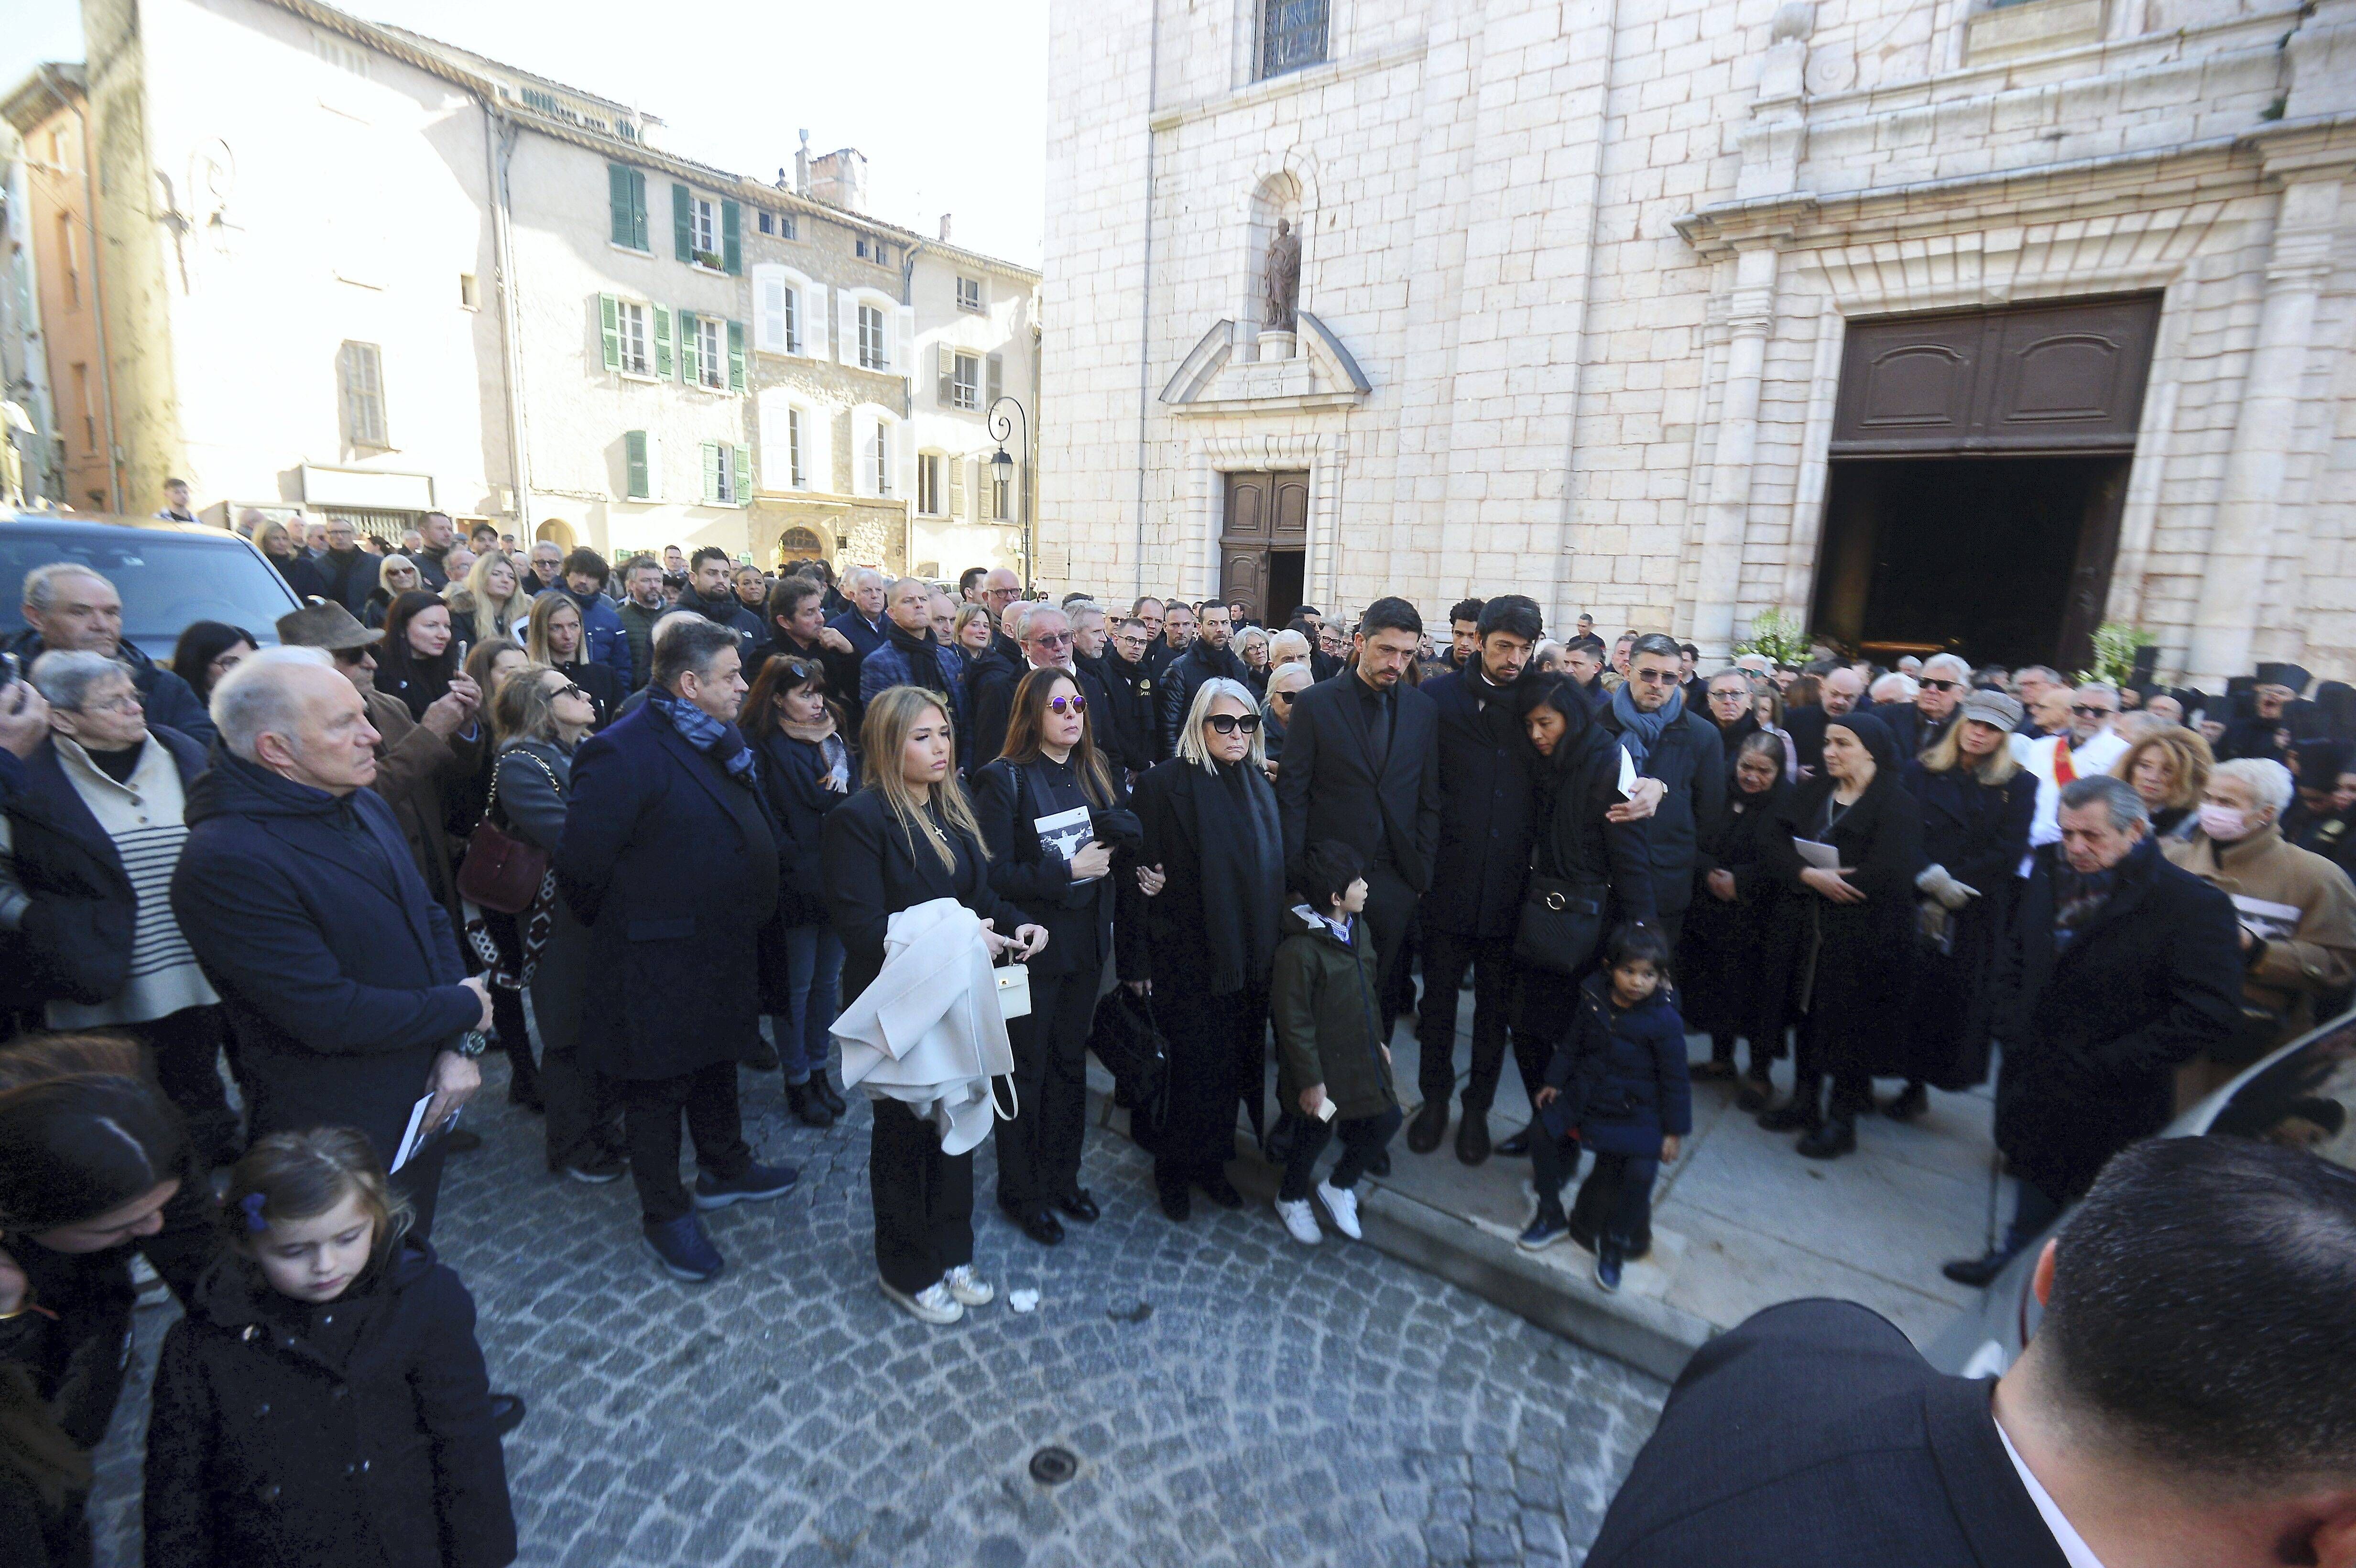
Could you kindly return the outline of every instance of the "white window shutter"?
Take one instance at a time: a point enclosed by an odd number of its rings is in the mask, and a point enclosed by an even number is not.
[[[916,492],[916,442],[913,426],[895,428],[890,455],[894,478],[893,494],[904,496],[913,496]]]
[[[858,304],[854,297],[846,292],[837,291],[837,310],[838,361],[843,365],[856,368],[859,364]]]
[[[900,306],[894,308],[886,319],[893,335],[888,351],[891,355],[890,367],[893,371],[905,377],[915,377],[918,368],[916,349],[916,318],[913,307]]]
[[[646,435],[648,493],[646,499],[659,500],[664,499],[663,465],[663,453],[660,436],[650,429]]]
[[[881,422],[871,415],[862,415],[858,421],[853,494],[871,496],[877,494],[874,480],[876,470],[876,453],[882,435]]]
[[[822,358],[829,357],[829,326],[828,291],[824,285],[813,283],[804,286],[801,293],[799,317],[803,339],[801,352],[809,357]]]
[[[836,477],[832,444],[834,422],[831,417],[813,410],[804,410],[801,434],[804,487],[825,492],[834,492]]]
[[[763,487],[775,491],[791,488],[790,439],[787,422],[790,406],[780,389],[771,388],[760,393],[758,407],[758,472]]]
[[[779,355],[788,353],[786,315],[787,285],[782,267],[766,263],[752,268],[752,290],[755,311],[755,342],[757,351]]]

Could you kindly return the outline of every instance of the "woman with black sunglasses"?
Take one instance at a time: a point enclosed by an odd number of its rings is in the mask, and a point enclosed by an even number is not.
[[[1002,752],[973,774],[974,808],[989,853],[991,889],[1052,933],[1047,949],[1030,965],[1031,1013],[1009,1025],[1019,1113],[997,1126],[998,1200],[1002,1210],[1033,1242],[1053,1246],[1064,1237],[1058,1212],[1085,1222],[1098,1218],[1098,1207],[1078,1182],[1087,1107],[1086,1053],[1101,971],[1112,944],[1117,857],[1124,867],[1141,835],[1118,778],[1093,743],[1085,692],[1074,673],[1052,667],[1031,670],[1015,688]]]

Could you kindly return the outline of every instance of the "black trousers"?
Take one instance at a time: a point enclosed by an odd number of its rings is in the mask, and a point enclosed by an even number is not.
[[[1407,944],[1405,939],[1416,909],[1418,895],[1387,859],[1367,868],[1368,896],[1364,912],[1376,953],[1376,993],[1383,1008],[1384,1040],[1387,1044],[1396,1025],[1398,1010],[1398,987]]]
[[[626,1130],[632,1171],[644,1218],[649,1223],[667,1223],[691,1212],[691,1200],[679,1174],[682,1111],[701,1169],[723,1181],[741,1175],[752,1162],[751,1151],[742,1137],[735,1062],[732,1058],[676,1077],[622,1082]]]
[[[997,1200],[1002,1210],[1025,1216],[1077,1193],[1087,1110],[1086,1054],[1101,965],[1091,964],[1080,972],[1032,977],[1032,1013],[1009,1026],[1018,1112],[1014,1119],[999,1121],[994,1131],[998,1166]]]
[[[230,1162],[243,1150],[237,1115],[229,1105],[217,1066],[227,1035],[220,1007],[209,1005],[185,1008],[160,1019],[120,1027],[120,1032],[134,1036],[148,1051],[158,1087],[184,1117],[199,1157],[208,1166]]]
[[[1462,1097],[1467,1109],[1484,1110],[1493,1103],[1507,1040],[1514,973],[1513,937],[1478,938],[1438,930],[1426,922],[1422,933],[1423,992],[1419,1007],[1417,1032],[1420,1049],[1419,1083],[1424,1101],[1445,1103],[1454,1089],[1453,1050],[1459,991],[1467,967],[1474,977],[1472,1072]],[[1526,1090],[1532,1093],[1541,1082],[1544,1063],[1525,1060],[1536,1054],[1535,1044],[1526,1051],[1516,1045],[1516,1057]]]
[[[1215,1172],[1235,1157],[1238,1105],[1257,1131],[1265,1114],[1265,1056],[1269,1000],[1264,986],[1221,996],[1179,995],[1174,985],[1155,996],[1156,1016],[1168,1040],[1170,1075],[1162,1126],[1154,1129],[1141,1113],[1132,1113],[1131,1128],[1154,1155],[1156,1182],[1164,1187],[1183,1183],[1195,1172]]]
[[[1860,1070],[1830,1071],[1827,1051],[1817,1029],[1815,1014],[1802,1019],[1798,1029],[1795,1062],[1794,1102],[1814,1106],[1817,1103],[1825,1079],[1830,1075],[1833,1084],[1829,1112],[1833,1117],[1853,1117],[1873,1109],[1871,1075]]]
[[[1310,1196],[1315,1163],[1328,1142],[1338,1133],[1344,1150],[1327,1177],[1329,1185],[1345,1191],[1354,1187],[1373,1157],[1386,1147],[1403,1122],[1403,1112],[1392,1104],[1376,1115],[1328,1121],[1308,1116],[1295,1116],[1296,1133],[1279,1195],[1289,1202]]]
[[[873,1100],[870,1170],[877,1266],[883,1279],[895,1289],[913,1295],[938,1282],[948,1269],[972,1262],[973,1179],[971,1153],[951,1157],[943,1152],[934,1125],[894,1099]]]
[[[615,1083],[580,1062],[575,1042],[543,1041],[537,1086],[543,1102],[546,1163],[552,1173],[586,1162],[602,1154],[622,1152],[626,1140],[620,1122],[620,1107]]]
[[[493,1038],[509,1062],[511,1094],[528,1100],[540,1094],[538,1076],[521,991],[492,985]],[[522,941],[516,917],[485,910],[482,914],[485,929],[501,955],[502,965],[509,974],[519,971],[522,962]]]
[[[1659,1158],[1598,1151],[1595,1163],[1576,1200],[1576,1211],[1594,1231],[1599,1240],[1609,1239],[1627,1255],[1634,1255],[1650,1248],[1650,1194],[1659,1168]]]

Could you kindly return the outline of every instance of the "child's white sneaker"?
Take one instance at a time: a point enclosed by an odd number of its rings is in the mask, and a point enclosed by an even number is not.
[[[994,1298],[994,1287],[977,1275],[971,1264],[951,1267],[946,1272],[943,1282],[956,1301],[967,1307],[979,1307],[990,1304]]]
[[[964,1308],[951,1294],[946,1281],[939,1281],[914,1294],[904,1292],[879,1278],[879,1285],[885,1295],[919,1321],[937,1326],[952,1325],[961,1318]]]
[[[1289,1200],[1280,1198],[1275,1200],[1275,1208],[1293,1240],[1303,1244],[1313,1245],[1321,1243],[1322,1233],[1309,1200]]]
[[[1354,1190],[1338,1189],[1321,1179],[1313,1190],[1338,1231],[1353,1241],[1362,1240],[1362,1230],[1358,1216],[1358,1203]]]

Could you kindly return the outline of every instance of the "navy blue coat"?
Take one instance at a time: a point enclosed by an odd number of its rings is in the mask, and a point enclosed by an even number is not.
[[[915,686],[937,691],[945,686],[951,709],[950,716],[958,734],[964,733],[970,709],[965,695],[962,677],[963,660],[953,651],[928,641],[919,644],[905,641],[901,638],[888,638],[862,660],[856,696],[862,709],[879,692],[895,686]],[[919,652],[933,662],[939,685],[920,677],[914,661]]]
[[[117,657],[131,667],[134,684],[141,696],[149,726],[173,729],[208,750],[218,737],[206,709],[185,679],[156,664],[125,638],[118,643]],[[47,649],[39,635],[27,631],[11,647],[28,674],[35,659]]]
[[[1639,774],[1661,780],[1667,793],[1650,822],[1647,844],[1653,872],[1655,909],[1664,917],[1681,914],[1692,901],[1701,864],[1700,837],[1713,830],[1723,809],[1727,773],[1722,743],[1716,724],[1687,709],[1678,722],[1665,727],[1658,743],[1651,749]],[[1609,703],[1597,715],[1598,722],[1617,739],[1620,726]]]
[[[611,1077],[640,1081],[675,1077],[749,1053],[757,1037],[760,999],[757,939],[775,912],[779,879],[779,839],[755,778],[738,782],[718,759],[697,751],[649,701],[584,743],[573,760],[570,807],[553,861],[561,894],[591,936],[580,1048],[586,1064]]]
[[[848,656],[830,649],[824,655],[828,668],[830,691],[846,709],[851,735],[857,736],[863,720],[864,705],[860,697],[861,671],[865,657],[885,644],[887,619],[873,626],[855,607],[846,609],[827,623],[828,627],[840,633],[852,646]]]
[[[191,786],[186,816],[190,828],[173,880],[170,901],[190,946],[222,1001],[233,1034],[254,1136],[337,1124],[361,1128],[389,1162],[440,1051],[455,1047],[481,1017],[479,997],[458,983],[465,973],[447,916],[424,885],[391,808],[369,789],[337,797],[216,750],[212,766]]]
[[[1457,671],[1436,677],[1421,688],[1437,707],[1440,808],[1432,882],[1421,903],[1422,920],[1432,929],[1474,938],[1497,939],[1515,933],[1537,826],[1537,792],[1532,774],[1533,752],[1524,736],[1506,688],[1490,688],[1477,672]]]
[[[820,865],[821,832],[826,815],[850,798],[850,792],[834,792],[824,785],[827,768],[822,747],[775,731],[757,746],[761,789],[779,835],[779,882],[776,919],[780,928],[823,924],[829,920]],[[851,785],[857,788],[860,770],[855,753],[851,759]]]
[[[31,1008],[56,998],[93,1005],[116,995],[128,984],[135,929],[136,895],[119,853],[65,772],[52,738],[25,761],[25,788],[7,803],[16,880],[32,901],[15,936],[0,947],[6,960],[0,993],[6,1005]],[[186,789],[206,769],[204,749],[175,731],[151,729],[151,741],[169,751]]]
[[[1576,1024],[1549,1063],[1546,1080],[1562,1097],[1545,1110],[1545,1121],[1558,1135],[1575,1121],[1583,1145],[1601,1152],[1658,1158],[1665,1136],[1684,1136],[1691,1131],[1691,1107],[1684,1026],[1665,984],[1637,1007],[1617,1013],[1611,1003],[1611,976],[1601,968],[1580,985]]]

